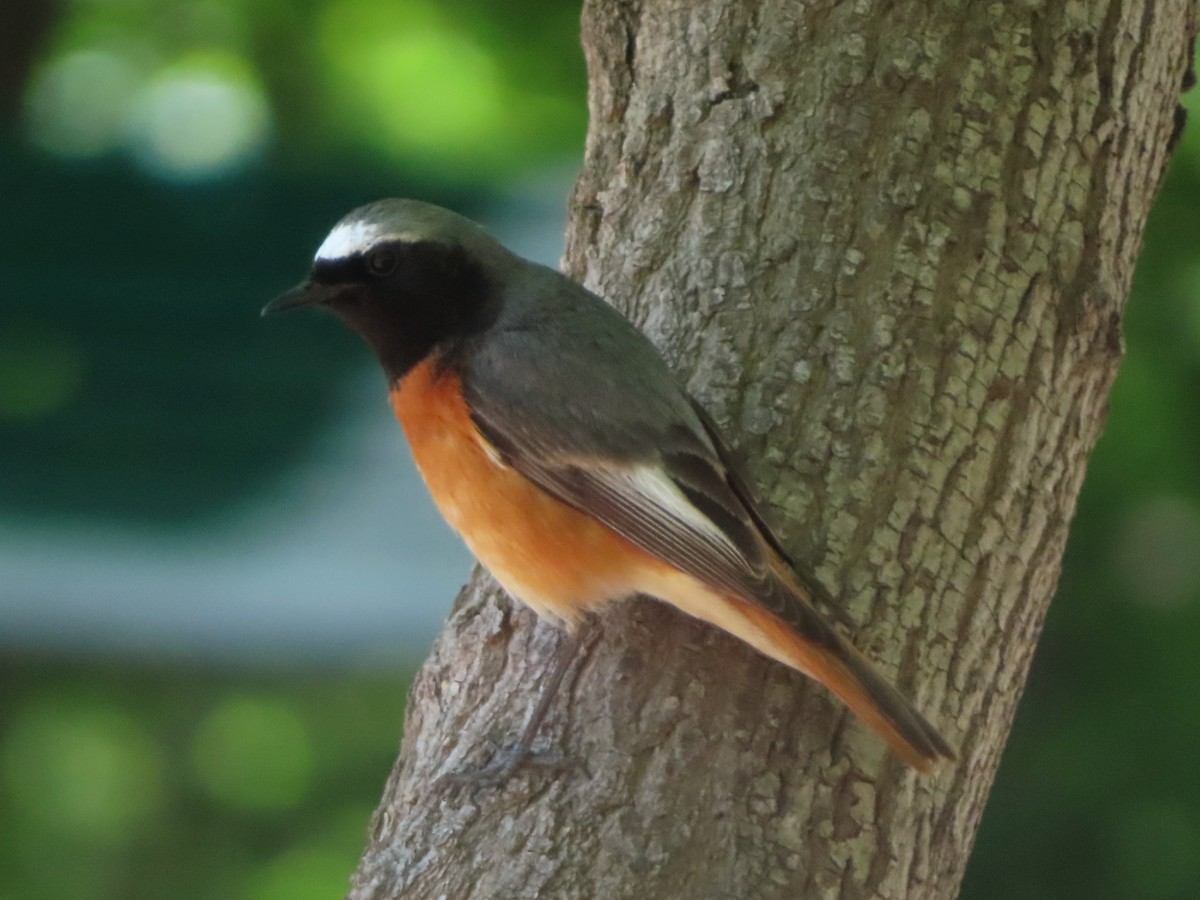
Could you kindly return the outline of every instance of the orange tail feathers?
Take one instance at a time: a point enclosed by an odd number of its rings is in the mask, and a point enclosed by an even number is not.
[[[927,773],[937,761],[958,759],[955,751],[929,722],[889,683],[881,676],[853,646],[830,630],[833,642],[817,642],[803,637],[785,623],[761,607],[737,598],[726,598],[747,617],[768,640],[770,647],[759,647],[773,657],[821,682],[887,742],[893,753],[915,769]]]

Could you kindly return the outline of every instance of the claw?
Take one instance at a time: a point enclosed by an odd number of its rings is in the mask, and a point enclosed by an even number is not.
[[[578,762],[552,750],[536,753],[519,743],[498,749],[487,763],[478,767],[467,766],[457,771],[440,775],[435,782],[435,787],[501,787],[520,770],[537,770],[557,774],[578,768]]]

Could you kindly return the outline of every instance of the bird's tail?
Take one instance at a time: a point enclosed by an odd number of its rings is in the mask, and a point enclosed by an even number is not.
[[[913,767],[926,773],[940,759],[956,759],[956,753],[948,743],[899,691],[884,679],[858,651],[836,632],[800,597],[791,598],[798,607],[799,621],[792,623],[770,611],[760,604],[727,595],[725,601],[736,607],[759,634],[739,635],[769,655],[821,682],[885,740],[896,755]]]

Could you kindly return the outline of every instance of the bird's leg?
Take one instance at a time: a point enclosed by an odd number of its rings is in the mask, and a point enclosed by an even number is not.
[[[575,658],[579,647],[579,642],[574,626],[569,626],[562,631],[562,635],[557,643],[553,664],[549,677],[516,742],[509,752],[515,756],[515,765],[529,756],[533,741],[557,693],[563,679]]]
[[[563,760],[552,756],[544,759],[532,752],[532,744],[557,694],[563,679],[575,659],[580,644],[574,626],[568,626],[561,634],[556,646],[549,675],[541,689],[539,698],[529,714],[515,744],[498,751],[489,763],[481,768],[451,773],[439,779],[452,784],[474,783],[479,784],[499,784],[507,780],[517,769],[527,766],[547,768],[564,768]]]

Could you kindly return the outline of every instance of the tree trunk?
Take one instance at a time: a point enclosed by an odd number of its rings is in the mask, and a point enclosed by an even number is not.
[[[591,77],[588,155],[572,203],[567,268],[642,324],[739,447],[786,543],[844,602],[854,640],[960,749],[961,761],[921,778],[888,756],[882,744],[821,689],[725,635],[644,598],[610,606],[597,620],[541,736],[572,768],[521,770],[500,788],[435,785],[439,776],[485,760],[494,744],[512,740],[535,697],[557,637],[478,574],[467,587],[413,689],[401,755],[387,785],[351,895],[355,898],[946,898],[955,895],[1056,578],[1069,522],[1120,355],[1120,317],[1147,213],[1177,133],[1176,102],[1190,58],[1196,4],[1179,0],[876,3],[697,0],[587,1],[582,31]]]

